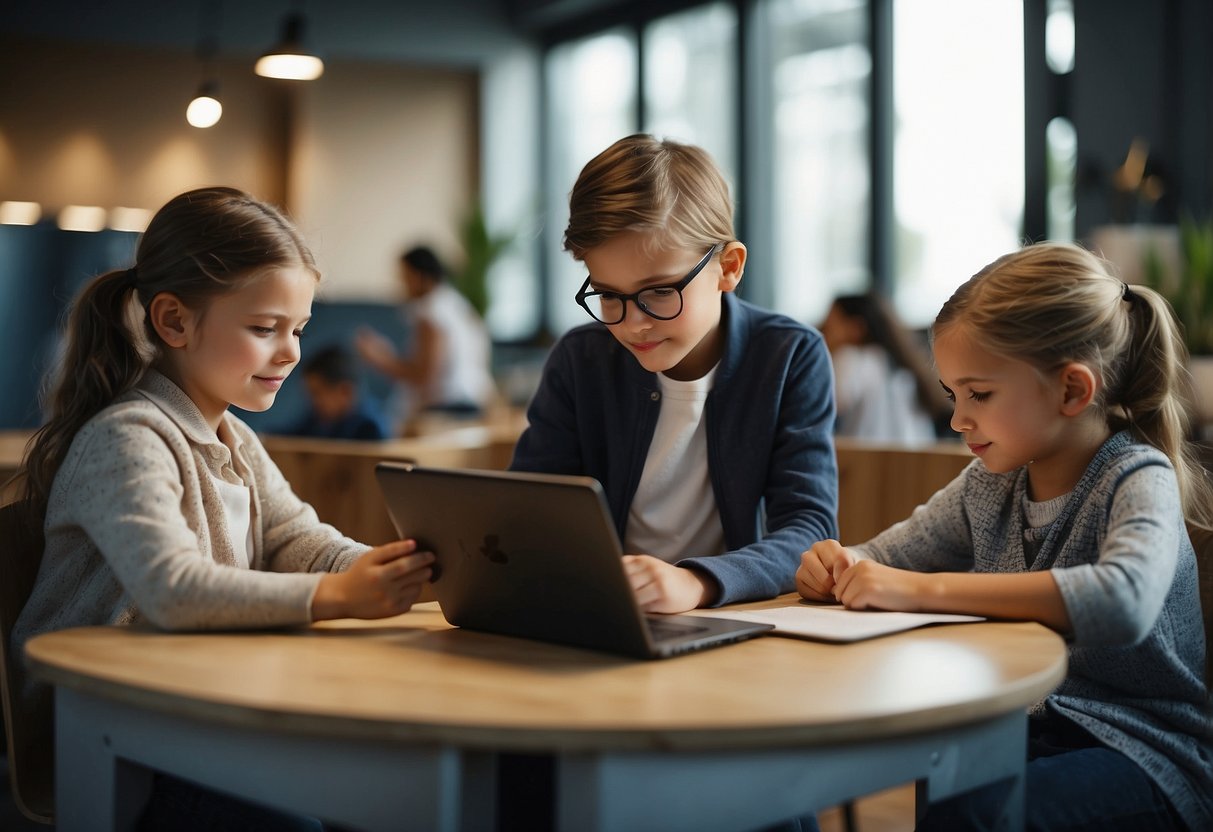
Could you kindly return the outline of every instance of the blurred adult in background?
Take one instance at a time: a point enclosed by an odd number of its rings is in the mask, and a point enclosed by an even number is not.
[[[872,293],[836,297],[820,327],[834,364],[837,416],[835,435],[884,442],[920,443],[933,441],[941,435],[936,426],[946,429],[950,410],[935,378],[930,373],[924,350],[915,343],[912,333],[902,324],[884,299]]]
[[[408,389],[408,404],[399,415],[406,424],[400,432],[408,432],[407,424],[426,413],[473,417],[483,414],[495,390],[490,368],[491,341],[483,321],[467,299],[446,281],[446,270],[431,248],[420,246],[407,250],[401,257],[400,273],[407,295],[403,313],[409,328],[410,346],[400,355],[390,340],[372,329],[364,328],[357,333],[355,343],[360,356],[373,368],[404,383]]]
[[[294,435],[343,439],[380,440],[388,438],[391,433],[382,414],[374,402],[364,394],[355,357],[341,345],[332,345],[317,352],[303,364],[302,370],[310,404],[309,414],[288,433]]]

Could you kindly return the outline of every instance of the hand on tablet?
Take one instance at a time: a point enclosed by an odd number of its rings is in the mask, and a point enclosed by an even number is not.
[[[418,551],[415,540],[394,541],[373,549],[360,556],[346,572],[324,574],[313,598],[312,607],[313,621],[347,617],[369,619],[388,617],[406,612],[417,600],[425,583],[431,578],[434,555],[427,551]]]

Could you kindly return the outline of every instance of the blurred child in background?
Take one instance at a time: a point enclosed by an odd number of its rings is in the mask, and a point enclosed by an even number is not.
[[[305,419],[288,432],[293,435],[338,439],[381,440],[391,436],[385,421],[377,406],[362,392],[360,375],[353,355],[338,344],[322,349],[304,363],[302,370],[310,402],[310,410]]]

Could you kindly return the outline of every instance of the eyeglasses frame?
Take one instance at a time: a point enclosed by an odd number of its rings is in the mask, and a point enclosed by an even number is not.
[[[588,291],[592,280],[592,275],[588,275],[585,281],[575,296],[576,302],[595,320],[608,326],[613,326],[623,322],[627,316],[627,302],[631,301],[645,314],[654,319],[665,321],[676,319],[684,310],[683,291],[690,283],[708,264],[716,253],[723,250],[725,243],[715,243],[693,269],[676,283],[648,286],[636,292],[628,294],[613,292]],[[679,311],[673,315],[666,317],[655,313],[640,302],[639,297],[643,293],[663,289],[674,289],[679,295]],[[603,320],[591,310],[587,299],[597,295],[612,295],[622,302],[620,318],[610,323]]]

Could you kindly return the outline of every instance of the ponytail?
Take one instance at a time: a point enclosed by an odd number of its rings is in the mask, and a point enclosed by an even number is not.
[[[1168,456],[1174,466],[1186,519],[1207,527],[1213,526],[1213,486],[1189,439],[1191,435],[1193,397],[1187,364],[1189,357],[1172,309],[1162,296],[1148,287],[1125,285],[1123,296],[1132,325],[1130,339],[1117,375],[1120,380],[1119,389],[1109,391],[1109,405],[1119,405],[1125,421],[1137,438],[1154,446]]]
[[[266,271],[286,267],[304,267],[316,274],[315,261],[295,227],[275,208],[233,188],[214,187],[191,190],[172,199],[155,214],[139,242],[135,268],[104,273],[88,283],[74,304],[67,329],[67,347],[44,399],[50,416],[29,442],[23,467],[15,479],[33,519],[41,526],[55,475],[65,459],[75,435],[87,421],[135,386],[159,355],[159,340],[145,314],[156,295],[170,292],[191,309],[203,311],[212,298],[235,289]]]
[[[1213,488],[1189,441],[1193,400],[1187,354],[1173,310],[1161,295],[1145,286],[1128,286],[1112,276],[1106,263],[1077,245],[1040,242],[999,258],[962,285],[942,307],[931,332],[933,336],[963,321],[968,334],[991,353],[1019,358],[1047,373],[1074,360],[1088,365],[1103,382],[1094,404],[1112,430],[1130,429],[1136,439],[1154,446],[1168,457],[1176,472],[1185,518],[1206,527],[1213,523]]]
[[[85,286],[74,305],[68,323],[66,349],[46,394],[46,403],[52,417],[34,434],[24,468],[24,496],[30,500],[29,508],[40,515],[45,509],[54,476],[64,459],[76,432],[91,418],[138,382],[151,360],[151,351],[146,344],[140,347],[130,321],[135,287],[133,270],[119,270],[100,275]]]

